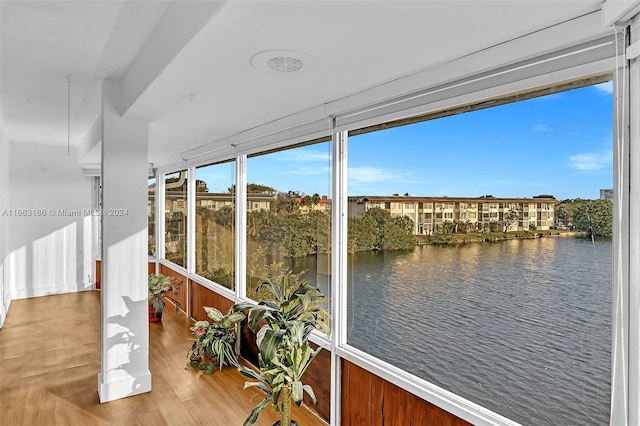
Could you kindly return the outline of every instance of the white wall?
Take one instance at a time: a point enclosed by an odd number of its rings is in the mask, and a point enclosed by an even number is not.
[[[9,148],[8,200],[11,214],[7,219],[8,235],[8,251],[5,267],[10,266],[5,276],[5,285],[10,291],[12,299],[31,297],[82,290],[93,288],[90,279],[90,253],[85,253],[85,239],[91,237],[90,218],[84,214],[91,208],[90,179],[84,176],[77,160],[75,150],[67,157],[67,147],[11,142]]]
[[[5,265],[5,260],[7,253],[8,240],[7,233],[8,229],[6,216],[3,215],[3,211],[9,208],[8,203],[8,174],[9,163],[8,144],[4,138],[4,134],[0,131],[0,329],[2,326],[11,301],[9,287],[5,282],[4,276],[8,273],[8,269]]]

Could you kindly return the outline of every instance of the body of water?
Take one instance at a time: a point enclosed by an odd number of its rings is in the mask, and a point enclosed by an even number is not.
[[[519,240],[446,246],[420,246],[409,252],[367,252],[349,256],[348,342],[353,346],[524,425],[607,425],[609,420],[610,388],[612,283],[612,241],[569,238],[541,238],[533,240]],[[306,265],[313,271],[317,265]]]

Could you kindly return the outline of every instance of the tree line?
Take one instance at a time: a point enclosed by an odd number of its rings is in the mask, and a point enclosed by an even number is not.
[[[601,199],[593,200],[576,198],[578,199],[569,199],[562,201],[556,210],[556,219],[558,223],[575,230],[585,232],[590,235],[607,237],[612,235],[613,229],[613,204],[611,200],[605,200]]]

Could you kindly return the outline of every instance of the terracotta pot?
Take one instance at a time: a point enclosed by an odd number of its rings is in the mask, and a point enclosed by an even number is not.
[[[160,312],[157,314],[156,315],[155,308],[151,307],[149,309],[149,322],[152,323],[161,322],[162,316],[162,312]]]

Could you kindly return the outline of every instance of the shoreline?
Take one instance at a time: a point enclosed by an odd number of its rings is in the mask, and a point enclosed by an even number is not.
[[[461,244],[481,242],[493,242],[513,240],[544,238],[564,238],[568,237],[577,238],[584,238],[588,236],[588,233],[584,231],[547,230],[546,230],[544,231],[514,231],[506,233],[499,232],[489,233],[479,233],[451,234],[451,238],[446,241],[438,241],[438,236],[430,235],[418,235],[416,241],[416,246],[429,245],[442,245]]]

